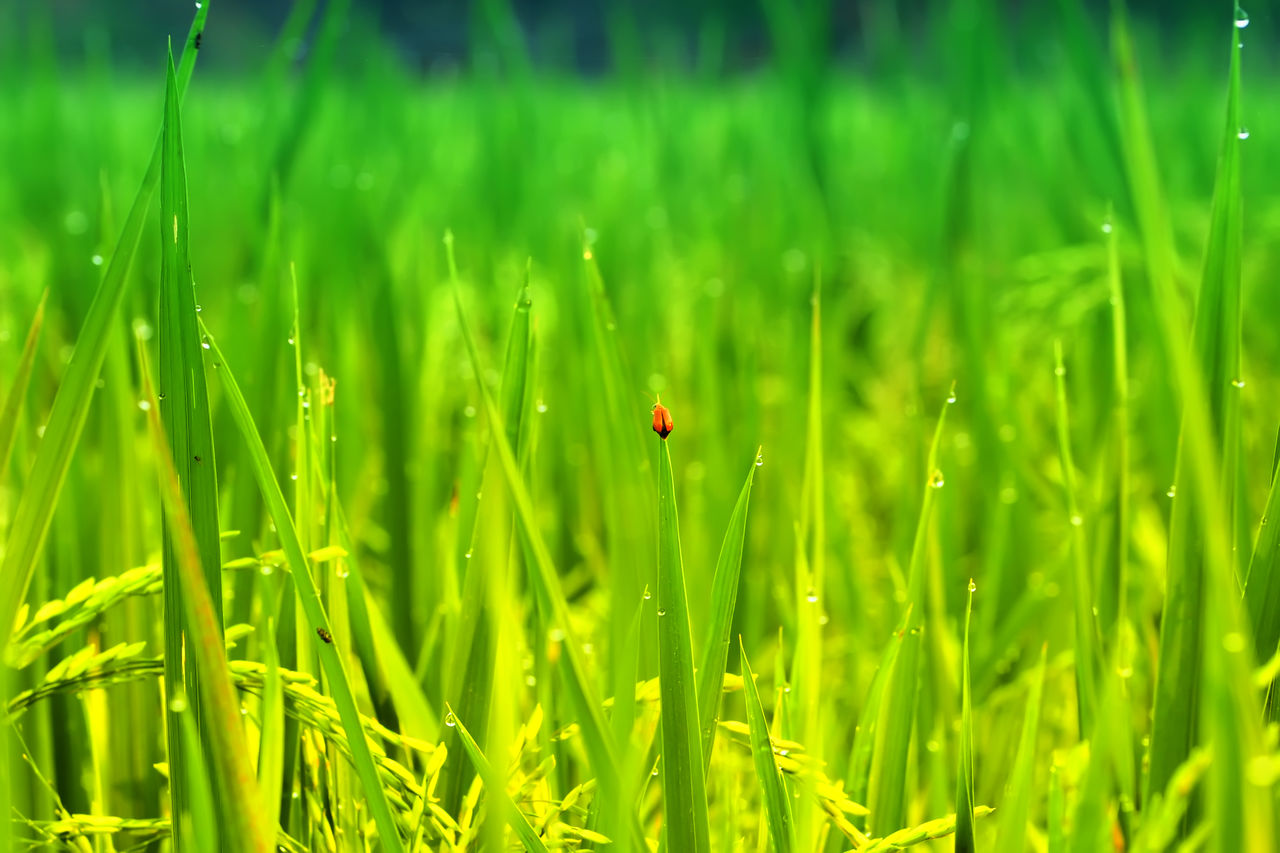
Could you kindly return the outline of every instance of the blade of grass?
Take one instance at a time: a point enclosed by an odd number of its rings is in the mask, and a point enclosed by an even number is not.
[[[271,465],[267,452],[229,364],[213,337],[202,322],[201,329],[209,344],[221,378],[226,399],[248,450],[250,466],[279,535],[281,547],[290,566],[298,601],[312,629],[318,632],[323,629],[333,641],[317,643],[319,658],[351,749],[352,758],[377,829],[380,842],[387,851],[398,853],[403,849],[400,835],[386,799],[360,719],[354,697],[336,644],[346,642],[346,638],[332,636],[332,629],[319,596],[284,497]]]
[[[668,440],[659,435],[659,519],[658,532],[659,546],[657,588],[660,686],[661,690],[662,768],[665,837],[667,849],[697,853],[709,853],[710,834],[696,690],[694,680],[692,643],[679,534],[678,519]]]
[[[1027,829],[1033,792],[1033,780],[1047,658],[1047,644],[1041,648],[1040,662],[1032,675],[1024,715],[1023,725],[1013,766],[1001,805],[994,853],[1023,853],[1027,848]]]
[[[704,771],[709,771],[717,727],[716,720],[719,714],[724,676],[739,584],[750,494],[755,474],[761,460],[762,447],[751,465],[730,518],[719,553],[713,583],[711,599],[711,617],[704,640],[701,662],[696,672]]]
[[[474,739],[452,709],[447,709],[446,726],[455,729],[465,752],[483,783],[491,801],[497,805],[496,809],[507,822],[528,853],[547,853],[547,848],[524,814],[519,810],[506,791],[506,780],[491,765]]]
[[[165,520],[173,539],[182,590],[182,617],[189,633],[185,649],[200,674],[205,754],[197,759],[207,767],[219,796],[219,823],[243,850],[264,853],[273,849],[274,834],[262,808],[241,722],[240,705],[227,663],[221,622],[216,615],[200,563],[199,545],[188,514],[187,505],[152,388],[146,355],[139,339],[138,358],[145,399],[149,401],[147,420],[151,442],[160,466],[162,494],[166,509]],[[191,699],[183,693],[169,694],[170,709],[180,715]],[[175,819],[191,810],[193,801],[175,803]],[[181,727],[190,724],[171,716],[169,724]],[[170,766],[170,785],[176,769]]]
[[[128,268],[138,245],[150,201],[160,178],[161,145],[158,139],[148,168],[128,214],[120,236],[80,332],[72,358],[55,397],[36,459],[16,510],[0,568],[0,625],[12,625],[25,596],[76,446],[85,424],[95,385],[111,339],[115,317],[124,294]],[[210,4],[206,2],[196,11],[176,75],[179,100],[185,92],[193,71],[197,53],[194,46],[204,28]]]
[[[976,587],[971,579],[968,588],[969,594],[966,606],[964,629],[961,682],[962,690],[962,710],[958,756],[957,790],[956,794],[955,853],[974,853],[976,846],[974,831],[974,771],[972,706],[970,691],[969,635],[973,598]]]
[[[19,416],[25,399],[31,376],[36,351],[41,331],[48,294],[47,288],[42,295],[31,323],[18,364],[18,368],[2,409],[0,409],[0,483],[4,480],[8,469]]]
[[[222,625],[222,587],[215,457],[189,246],[189,214],[177,84],[171,53],[167,59],[160,200],[161,273],[158,321],[160,410],[191,526],[217,626]],[[163,545],[165,663],[167,696],[188,695],[203,749],[207,752],[212,748],[203,718],[203,702],[194,658],[184,653],[188,631],[182,620],[184,589],[174,538],[166,532]],[[170,707],[169,728],[170,792],[175,816],[186,813],[192,804],[187,801],[186,727]],[[175,846],[183,846],[182,822],[174,823]]]
[[[871,762],[869,797],[867,804],[871,811],[869,829],[877,835],[907,825],[907,789],[909,750],[915,722],[917,693],[921,666],[922,634],[925,612],[927,538],[937,493],[945,485],[942,473],[937,467],[938,454],[947,412],[956,399],[953,387],[941,409],[929,451],[921,505],[909,564],[907,597],[900,629],[902,644],[887,687],[886,700],[882,705]]]
[[[791,808],[791,800],[786,791],[775,757],[767,721],[752,671],[740,637],[739,639],[747,719],[750,731],[751,745],[756,775],[760,786],[769,833],[774,853],[789,853],[795,848],[794,829]]]

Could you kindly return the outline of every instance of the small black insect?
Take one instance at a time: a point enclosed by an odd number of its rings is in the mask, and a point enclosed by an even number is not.
[[[322,627],[317,628],[317,633],[321,640],[327,644],[332,644],[332,636],[328,630]]]
[[[198,462],[202,461],[200,456],[196,455],[195,457],[194,455],[194,461]]]
[[[201,46],[202,33],[196,33],[194,40],[193,45],[196,50],[199,50]]]

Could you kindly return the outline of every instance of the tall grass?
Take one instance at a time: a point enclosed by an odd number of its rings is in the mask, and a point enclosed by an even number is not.
[[[501,0],[477,7],[475,67],[424,82],[397,65],[350,3],[297,3],[261,66],[199,81],[182,105],[210,8],[199,7],[178,64],[146,77],[77,62],[0,25],[0,115],[0,156],[15,164],[0,190],[0,617],[9,621],[0,847],[93,850],[859,850],[1275,850],[1277,603],[1275,290],[1274,86],[1243,57],[1262,54],[1273,22],[1224,5],[1212,42],[1175,25],[1156,33],[1117,2],[1107,20],[1069,0],[1006,21],[994,4],[955,0],[914,31],[920,51],[893,37],[894,3],[873,4],[878,39],[853,68],[836,65],[823,1],[765,7],[775,57],[758,74],[727,76],[719,13],[708,14],[693,75],[671,60],[650,72],[639,31],[613,16],[620,71],[589,82],[549,71]],[[677,430],[658,438],[650,430],[656,396],[672,406]]]

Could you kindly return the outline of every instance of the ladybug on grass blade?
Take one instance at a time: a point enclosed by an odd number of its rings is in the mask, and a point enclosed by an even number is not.
[[[674,423],[671,415],[668,409],[662,405],[659,398],[654,405],[652,409],[653,415],[653,429],[664,441],[672,431],[674,427]]]

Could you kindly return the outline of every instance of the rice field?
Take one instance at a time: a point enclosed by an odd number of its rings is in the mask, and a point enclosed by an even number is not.
[[[830,51],[825,2],[765,0],[769,59],[731,69],[710,26],[690,54],[637,51],[635,22],[615,28],[610,71],[592,76],[533,60],[504,2],[481,3],[475,63],[428,75],[409,70],[355,7],[301,1],[252,67],[203,74],[196,59],[218,50],[220,2],[197,4],[190,30],[156,46],[148,74],[116,66],[97,40],[61,58],[40,12],[0,18],[0,310],[0,624],[12,625],[4,657],[0,848],[80,851],[822,851],[1280,851],[1280,710],[1280,505],[1275,475],[1280,421],[1280,169],[1272,20],[1223,3],[1211,27],[1156,28],[1145,18],[1070,0],[1017,12],[984,0],[933,3],[918,32],[875,31],[853,60]]]

